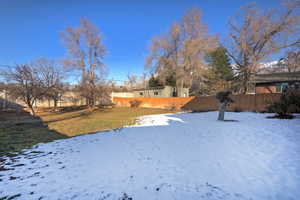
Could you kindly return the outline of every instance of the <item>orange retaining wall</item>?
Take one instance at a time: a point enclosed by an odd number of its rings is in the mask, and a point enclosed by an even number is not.
[[[113,97],[113,103],[117,105],[118,106],[126,107],[130,107],[130,101],[137,100],[141,102],[140,106],[138,107],[158,108],[167,109],[181,109],[181,107],[185,105],[193,99],[196,97],[169,97],[165,98],[153,97],[154,98],[148,97],[140,97],[142,98],[136,97],[129,98],[121,97]]]

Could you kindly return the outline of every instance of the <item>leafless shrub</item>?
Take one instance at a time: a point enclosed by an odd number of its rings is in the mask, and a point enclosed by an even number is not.
[[[138,108],[142,102],[138,100],[133,100],[129,102],[131,107],[134,108]]]

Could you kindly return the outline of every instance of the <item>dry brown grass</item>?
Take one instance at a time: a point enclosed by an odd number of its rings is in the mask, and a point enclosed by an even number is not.
[[[7,156],[11,152],[16,152],[41,142],[47,142],[60,139],[85,134],[98,132],[100,131],[121,128],[125,126],[134,124],[136,119],[138,116],[154,114],[169,113],[170,111],[161,109],[141,108],[107,108],[103,109],[64,109],[57,112],[43,111],[37,113],[38,117],[33,117],[27,112],[0,112],[0,156],[6,154]]]
[[[86,109],[68,112],[53,113],[49,112],[44,112],[39,114],[42,120],[47,123],[49,128],[68,136],[74,136],[88,133],[92,133],[105,130],[120,128],[126,125],[130,125],[134,123],[136,118],[139,116],[153,114],[158,114],[170,112],[170,111],[160,109],[140,108],[108,108],[106,109],[100,109],[92,110]]]

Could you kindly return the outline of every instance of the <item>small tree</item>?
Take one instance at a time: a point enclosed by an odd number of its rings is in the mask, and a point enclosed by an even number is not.
[[[230,84],[234,77],[232,66],[231,67],[229,56],[228,56],[225,48],[221,47],[218,48],[208,53],[206,58],[209,67],[206,74],[206,87],[208,91],[210,94],[214,94],[219,91],[229,90]]]
[[[63,84],[62,83],[58,83],[53,86],[55,87],[53,87],[49,90],[48,90],[46,94],[46,98],[51,99],[53,101],[54,105],[54,111],[57,108],[58,102],[62,97],[65,92],[65,88]]]
[[[133,100],[129,102],[131,107],[134,108],[138,108],[142,102],[138,100]]]
[[[52,98],[56,103],[62,92],[61,74],[55,66],[51,64],[51,62],[46,59],[38,59],[38,60],[31,62],[27,64],[18,65],[9,69],[2,73],[10,85],[11,86],[7,89],[9,96],[22,100],[28,107],[33,115],[35,114],[34,106],[37,100],[47,99]]]
[[[219,111],[218,120],[224,121],[224,117],[226,108],[230,103],[235,102],[228,96],[232,93],[228,91],[221,91],[223,92],[218,92],[216,96],[216,97],[219,101],[220,102],[219,105]]]
[[[148,83],[149,87],[157,87],[162,86],[162,85],[158,77],[154,77],[152,74],[151,78],[150,78]]]
[[[176,86],[176,80],[174,76],[175,75],[170,75],[166,77],[165,81],[165,85],[171,86],[174,87]]]
[[[16,67],[11,70],[7,72],[5,72],[5,76],[7,80],[13,83],[9,90],[9,95],[17,99],[21,99],[29,108],[30,109],[32,114],[35,115],[35,111],[33,107],[33,106],[38,99],[41,99],[46,92],[47,88],[46,89],[43,83],[42,78],[42,77],[39,72],[34,66],[30,65],[17,65]]]
[[[52,100],[54,104],[54,109],[56,109],[58,101],[61,98],[65,91],[64,85],[63,85],[62,81],[64,77],[64,74],[62,69],[54,60],[50,60],[45,58],[41,58],[33,62],[33,65],[35,65],[39,72],[42,77],[43,83],[45,88],[47,88],[47,89],[44,95],[44,98],[48,99],[49,101]]]

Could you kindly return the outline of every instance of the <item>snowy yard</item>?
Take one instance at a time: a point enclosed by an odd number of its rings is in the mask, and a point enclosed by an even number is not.
[[[226,113],[226,118],[236,120],[240,122],[221,122],[216,120],[217,112],[199,113],[167,114],[142,117],[138,125],[118,130],[103,132],[60,140],[40,145],[35,148],[26,150],[14,160],[6,160],[0,169],[0,197],[16,195],[16,199],[83,199],[112,200],[116,199],[151,200],[164,200],[175,199],[179,200],[222,199],[244,199],[261,200],[272,199],[285,200],[300,199],[300,117],[290,120],[266,119],[267,114],[247,113]]]

